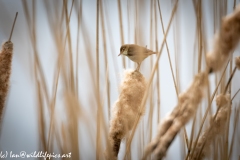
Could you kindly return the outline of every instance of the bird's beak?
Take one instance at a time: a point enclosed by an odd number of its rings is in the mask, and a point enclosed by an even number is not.
[[[123,53],[119,53],[119,55],[117,56],[119,56]]]

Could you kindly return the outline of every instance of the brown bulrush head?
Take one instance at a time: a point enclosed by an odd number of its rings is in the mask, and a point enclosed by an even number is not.
[[[231,108],[230,106],[231,104],[231,99],[229,94],[224,95],[222,94],[221,94],[217,96],[216,101],[217,106],[219,109],[220,110],[216,113],[217,115],[212,117],[210,124],[210,125],[203,133],[199,139],[198,143],[197,141],[197,146],[194,152],[191,156],[191,159],[195,160],[199,159],[203,159],[211,153],[210,150],[211,150],[210,146],[214,140],[215,138],[225,132],[228,113]],[[202,148],[202,152],[201,150]]]
[[[213,51],[207,54],[207,64],[211,72],[212,71],[219,71],[224,65],[228,60],[233,51],[236,47],[239,41],[240,37],[240,5],[238,5],[235,10],[232,14],[228,15],[222,19],[222,22],[220,30],[215,36],[214,46]]]
[[[164,121],[160,124],[157,136],[146,148],[145,153],[143,159],[146,159],[148,155],[149,155],[152,151],[154,155],[154,159],[162,159],[166,154],[168,148],[175,137],[182,127],[194,116],[201,101],[204,95],[204,90],[207,83],[207,74],[203,73],[198,73],[200,74],[196,75],[192,83],[186,91],[181,94],[180,94],[178,103],[177,105],[170,115],[166,117]]]
[[[120,146],[121,140],[126,137],[127,133],[131,130],[134,124],[135,116],[137,114],[139,114],[138,111],[139,108],[146,89],[146,82],[144,77],[140,72],[136,71],[126,70],[124,73],[123,80],[120,86],[120,94],[118,99],[114,105],[112,112],[112,118],[110,122],[109,140],[110,142],[110,149],[107,153],[107,159],[117,159],[118,154]],[[139,113],[142,114],[144,113]]]
[[[2,48],[0,54],[0,122],[1,122],[3,110],[4,108],[5,102],[9,88],[9,82],[11,71],[12,56],[13,50],[13,43],[10,41],[6,41],[2,46]]]

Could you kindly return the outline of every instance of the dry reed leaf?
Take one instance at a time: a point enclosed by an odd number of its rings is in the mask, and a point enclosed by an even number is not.
[[[67,148],[72,154],[72,158],[75,159],[80,159],[79,148],[79,129],[78,120],[81,113],[78,97],[74,94],[70,92],[66,92],[65,95],[65,99],[67,115],[67,120],[68,118],[66,129],[67,127],[68,132],[68,136],[67,138],[68,142],[70,142],[69,148]]]

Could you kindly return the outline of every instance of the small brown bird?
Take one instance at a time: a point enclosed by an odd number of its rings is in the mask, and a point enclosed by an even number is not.
[[[138,71],[140,67],[142,61],[150,55],[155,54],[158,52],[154,52],[144,47],[134,44],[125,44],[121,46],[120,50],[120,54],[117,56],[123,55],[127,56],[129,59],[137,63],[138,65],[137,69],[136,70]]]

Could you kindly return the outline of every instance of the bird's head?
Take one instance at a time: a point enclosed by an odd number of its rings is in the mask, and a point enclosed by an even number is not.
[[[123,55],[125,55],[125,57],[128,53],[128,48],[130,48],[126,45],[122,45],[120,49],[120,52],[118,56]]]

